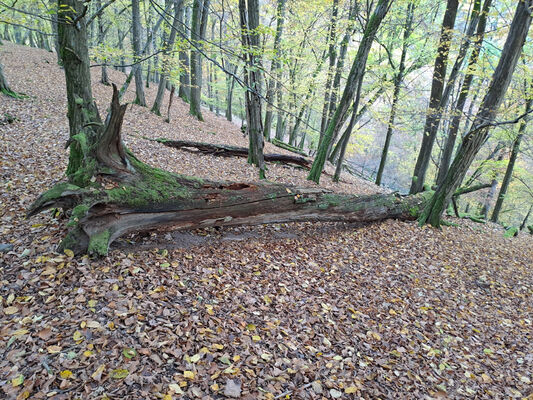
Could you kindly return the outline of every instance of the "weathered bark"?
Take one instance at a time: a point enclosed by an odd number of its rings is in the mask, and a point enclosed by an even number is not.
[[[316,157],[307,179],[319,183],[320,178],[330,146],[331,140],[341,128],[346,116],[349,107],[355,96],[354,107],[354,112],[357,112],[361,91],[361,86],[369,53],[377,31],[388,11],[392,0],[380,0],[368,22],[347,80],[343,95],[335,112],[320,142]],[[343,146],[340,151],[339,157],[341,164],[345,154],[346,146]]]
[[[423,190],[425,177],[431,156],[431,153],[436,136],[436,132],[432,134],[433,130],[439,110],[439,106],[443,92],[449,51],[451,42],[452,32],[455,22],[458,6],[458,0],[448,0],[445,13],[443,20],[440,40],[435,61],[430,98],[423,135],[422,143],[414,170],[410,193],[417,193]]]
[[[146,102],[144,92],[141,61],[142,54],[141,45],[141,34],[142,26],[141,28],[140,9],[139,0],[132,0],[132,43],[134,55],[134,60],[135,64],[132,68],[135,79],[136,93],[135,103],[142,106],[146,106]]]
[[[277,6],[276,19],[277,21],[276,30],[273,47],[273,59],[271,64],[270,73],[271,76],[278,77],[281,63],[280,62],[281,54],[280,47],[283,30],[285,14],[285,8],[286,0],[278,0]],[[271,129],[273,117],[273,111],[272,104],[274,100],[276,81],[275,78],[271,78],[267,83],[266,104],[267,102],[264,126],[264,136],[265,140],[270,141],[271,135]]]
[[[443,182],[439,187],[425,209],[419,220],[420,224],[428,222],[434,226],[439,227],[441,216],[455,190],[459,186],[472,162],[486,138],[509,85],[524,44],[531,22],[532,17],[531,13],[533,5],[532,0],[519,1],[497,68],[493,75],[491,83],[478,112],[471,129],[464,139],[462,145]]]
[[[163,138],[157,139],[147,139],[156,141],[168,147],[179,149],[196,153],[208,154],[223,157],[239,157],[248,158],[248,148],[244,147],[216,144],[190,141],[186,140],[171,140]],[[303,157],[274,153],[264,154],[265,161],[297,165],[309,169],[311,166],[311,161]]]

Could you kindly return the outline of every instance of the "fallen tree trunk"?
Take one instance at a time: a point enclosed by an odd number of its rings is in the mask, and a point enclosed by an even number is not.
[[[28,210],[28,217],[53,206],[72,210],[69,225],[71,229],[61,244],[59,249],[69,249],[78,254],[106,255],[111,242],[123,234],[163,227],[171,227],[175,229],[193,229],[213,226],[246,225],[300,221],[377,221],[389,218],[414,219],[423,208],[429,196],[428,192],[413,196],[403,197],[396,194],[361,196],[332,193],[324,189],[303,188],[274,184],[236,183],[215,182],[187,177],[153,168],[141,162],[123,146],[120,133],[125,107],[119,104],[118,90],[114,86],[114,94],[106,126],[91,153],[98,165],[92,172],[89,185],[84,187],[69,183],[60,183],[39,197]]]
[[[302,150],[298,148],[284,142],[276,138],[273,138],[271,143],[276,146],[291,152],[299,154],[306,157],[309,155]]]
[[[28,209],[28,217],[46,209],[60,207],[70,210],[69,231],[60,245],[60,250],[69,249],[78,254],[106,255],[111,242],[123,234],[168,226],[177,229],[190,229],[213,226],[272,223],[298,221],[376,221],[388,218],[414,219],[427,202],[428,193],[403,198],[395,194],[366,196],[335,194],[322,189],[298,188],[276,184],[230,183],[208,181],[170,173],[144,164],[125,148],[121,136],[121,128],[127,105],[120,105],[118,88],[113,84],[113,96],[109,113],[104,122],[100,117],[92,95],[86,29],[84,19],[87,8],[85,3],[74,0],[59,0],[58,6],[64,10],[57,28],[66,80],[70,137],[66,145],[71,149],[66,173],[68,181],[56,185],[39,197]]]
[[[185,151],[198,152],[205,154],[210,154],[215,156],[228,157],[239,157],[248,158],[248,148],[235,146],[215,144],[182,140],[171,140],[163,138],[154,139],[146,138],[145,139],[158,142],[168,147],[185,150]],[[280,162],[286,164],[292,164],[304,167],[305,168],[310,169],[312,161],[300,156],[296,156],[273,153],[274,154],[264,154],[265,161],[274,162]]]

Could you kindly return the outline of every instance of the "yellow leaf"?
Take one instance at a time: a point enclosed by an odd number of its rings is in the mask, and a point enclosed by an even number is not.
[[[218,391],[219,389],[219,385],[216,383],[213,384],[209,387],[214,391]]]
[[[350,394],[355,393],[357,392],[357,388],[355,386],[352,386],[345,388],[345,393]]]
[[[84,340],[84,338],[83,334],[79,331],[75,331],[73,335],[73,340],[76,342],[80,342]]]
[[[201,355],[200,354],[196,354],[190,358],[190,361],[193,363],[195,363],[199,361],[201,357]]]
[[[12,315],[18,312],[18,308],[15,306],[12,306],[4,308],[4,314],[8,315]]]
[[[96,306],[97,302],[96,300],[89,300],[87,304],[88,304],[88,307],[93,308]]]
[[[74,257],[74,253],[73,251],[69,249],[65,249],[64,252],[68,257]]]
[[[220,344],[213,344],[212,347],[216,349],[221,350],[224,348],[224,345]]]
[[[56,345],[51,345],[53,346],[48,346],[47,349],[48,353],[53,354],[59,353],[61,351],[61,347]]]
[[[253,335],[255,336],[252,336],[252,340],[255,342],[259,342],[261,339],[261,337],[257,335]]]
[[[163,400],[172,400],[172,396],[171,394],[167,394],[163,396]]]
[[[129,374],[129,371],[125,369],[113,369],[111,373],[111,377],[114,379],[122,379],[126,378]]]
[[[91,376],[94,380],[99,381],[100,381],[102,375],[105,369],[105,364],[103,364],[95,370],[95,371]]]
[[[89,357],[94,354],[93,353],[93,352],[89,350],[87,350],[83,352],[83,354],[85,357]]]
[[[19,336],[24,335],[30,332],[28,331],[30,330],[24,329],[19,329],[12,333],[13,336]]]
[[[67,379],[71,378],[73,374],[72,371],[68,370],[64,370],[60,372],[60,377],[63,379]]]
[[[183,376],[188,379],[194,379],[195,375],[194,372],[186,370],[186,371],[183,372]]]
[[[256,326],[253,324],[248,324],[246,327],[247,330],[252,331],[256,330]]]
[[[24,375],[21,374],[11,380],[13,387],[16,387],[21,385],[24,381]]]

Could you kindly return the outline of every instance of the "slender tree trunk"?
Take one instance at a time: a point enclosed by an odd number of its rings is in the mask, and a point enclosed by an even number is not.
[[[442,183],[450,165],[463,111],[466,103],[474,76],[473,71],[473,67],[477,64],[483,42],[488,14],[493,0],[485,0],[482,12],[479,18],[475,40],[468,64],[467,73],[463,81],[458,99],[456,104],[447,138],[444,147],[437,178],[437,186]]]
[[[141,45],[141,31],[142,31],[139,0],[132,0],[132,41],[134,56],[134,61],[135,65],[132,67],[134,73],[136,88],[136,93],[135,104],[146,106],[142,74],[142,66],[140,61],[142,56]]]
[[[259,93],[258,58],[257,54],[260,44],[260,37],[257,31],[259,24],[259,4],[258,0],[239,0],[239,11],[243,46],[245,50],[246,65],[244,73],[246,86],[251,89],[245,91],[247,128],[247,132],[249,139],[249,153],[248,162],[258,167],[260,179],[264,179],[266,169],[264,160],[263,149],[264,145],[263,136],[261,105]]]
[[[459,186],[472,162],[486,138],[490,127],[502,102],[510,82],[524,44],[531,22],[532,0],[519,1],[497,68],[493,75],[491,83],[478,112],[471,129],[464,139],[461,147],[451,166],[443,183],[434,194],[431,200],[426,206],[418,221],[422,224],[427,222],[436,227],[440,226],[441,216],[455,190]]]
[[[169,62],[168,58],[173,56],[173,52],[178,26],[178,20],[179,9],[183,7],[183,0],[171,0],[174,4],[174,16],[172,21],[172,25],[169,37],[167,42],[163,44],[164,48],[163,55],[163,66],[156,96],[151,111],[157,115],[161,115],[160,109],[162,105],[164,95],[167,84],[170,71]]]
[[[355,120],[353,122],[352,127],[361,120],[361,119],[366,112],[383,93],[385,89],[382,85],[375,93],[357,112],[357,114],[352,113],[352,118],[355,114]],[[346,129],[334,148],[329,157],[328,160],[332,163],[336,164],[339,157],[340,151],[343,146],[347,145],[351,134],[351,130]]]
[[[502,184],[491,218],[491,222],[498,222],[499,215],[510,183],[512,179],[513,170],[520,150],[520,145],[527,126],[527,123],[530,118],[528,117],[521,121],[518,133],[513,143],[512,149],[505,175],[503,179]],[[532,107],[532,99],[533,93],[526,94],[527,97],[526,102],[526,113],[530,112]],[[533,83],[531,86],[531,90],[533,90]]]
[[[5,77],[2,64],[0,62],[0,93],[2,93],[11,97],[16,97],[16,93],[11,90],[6,77]]]
[[[233,94],[235,83],[235,78],[231,75],[226,75],[226,85],[227,89],[226,100],[226,105],[225,116],[228,121],[232,121],[233,115],[233,111],[232,107],[233,103]],[[237,74],[237,65],[233,65],[229,63],[228,67],[232,74]]]
[[[333,0],[331,20],[330,23],[328,35],[328,43],[329,69],[328,67],[326,82],[324,90],[324,100],[320,132],[320,141],[321,143],[327,125],[328,117],[328,112],[330,100],[330,93],[334,70],[336,57],[336,28],[338,13],[338,0]]]
[[[274,101],[274,89],[276,85],[276,79],[280,73],[281,45],[280,47],[283,31],[285,12],[285,8],[286,0],[278,0],[276,16],[277,22],[273,48],[273,58],[270,71],[270,75],[276,77],[268,80],[266,98],[266,110],[264,128],[264,136],[265,140],[270,141],[271,135],[271,129],[273,117],[273,111],[272,104]]]
[[[103,45],[105,37],[105,31],[103,19],[103,9],[100,13],[99,11],[97,16],[98,30],[98,44]],[[101,73],[101,77],[100,82],[105,85],[110,85],[106,64],[107,60],[102,60]],[[97,10],[101,10],[102,6],[101,0],[96,0],[95,4],[97,9]]]
[[[412,32],[412,28],[414,16],[415,3],[410,2],[407,7],[407,13],[403,37],[402,49],[399,66],[394,78],[394,88],[391,109],[387,126],[386,136],[379,165],[375,183],[379,186],[381,183],[393,132],[400,92],[406,69],[405,62],[407,54],[408,44],[408,40]]]
[[[369,52],[377,31],[383,19],[388,11],[392,0],[380,0],[367,24],[349,75],[347,81],[342,97],[334,115],[331,120],[320,144],[311,170],[308,176],[308,179],[318,183],[325,163],[330,143],[335,134],[340,130],[348,109],[355,96],[356,98],[354,104],[358,105],[360,95],[362,79],[365,71]],[[342,146],[339,157],[342,165],[346,146]],[[355,107],[353,112],[357,112],[357,107]]]
[[[340,49],[331,91],[329,98],[329,103],[327,115],[326,127],[335,110],[341,81],[342,74],[344,71],[344,65],[348,47],[350,41],[355,29],[355,21],[358,11],[358,4],[357,0],[351,0],[348,22],[348,26],[340,45]]]
[[[436,135],[434,127],[439,110],[439,105],[441,100],[444,87],[444,80],[446,76],[446,71],[452,35],[452,31],[454,26],[458,7],[458,0],[447,0],[447,4],[445,14],[443,20],[441,34],[435,62],[429,106],[427,112],[421,147],[414,170],[410,193],[417,193],[423,190],[424,182],[432,151]]]
[[[494,196],[495,196],[498,184],[498,174],[495,170],[493,178],[491,181],[491,184],[489,192],[488,192],[483,205],[481,212],[482,217],[486,220],[488,217],[488,213],[490,209]],[[501,161],[503,158],[503,151],[498,157],[497,161]]]
[[[530,206],[528,211],[521,224],[519,228],[520,231],[524,229],[526,227],[527,223],[528,220],[533,210],[533,202]],[[531,232],[532,234],[533,232],[533,231]]]
[[[203,46],[202,46],[201,42],[205,37],[210,0],[194,0],[193,6],[192,17],[191,40],[193,44],[190,61],[191,67],[191,87],[190,110],[190,114],[196,117],[198,120],[203,121],[201,109],[202,75],[202,57],[200,52]]]
[[[179,59],[180,63],[180,67],[182,71],[180,74],[180,83],[178,92],[178,96],[183,100],[188,103],[190,102],[190,71],[189,56],[188,51],[180,46]],[[180,25],[188,26],[188,17],[189,7],[183,7],[180,11],[178,18]]]

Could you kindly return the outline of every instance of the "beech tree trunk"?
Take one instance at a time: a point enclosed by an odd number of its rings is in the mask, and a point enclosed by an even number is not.
[[[451,42],[452,32],[455,22],[458,6],[458,0],[448,0],[445,13],[443,20],[440,40],[435,61],[430,98],[423,135],[422,143],[414,170],[410,193],[417,193],[423,190],[425,178],[431,155],[436,135],[434,128],[439,111],[439,106],[443,92],[449,51]]]
[[[368,22],[347,80],[343,95],[335,112],[319,144],[316,157],[307,179],[311,180],[318,183],[327,157],[332,139],[341,128],[346,116],[347,111],[352,103],[354,104],[354,112],[357,112],[361,91],[361,85],[364,74],[369,53],[379,26],[389,10],[391,0],[380,0]],[[339,155],[342,164],[346,148],[343,142]]]
[[[249,89],[245,91],[246,114],[247,126],[247,132],[249,139],[249,145],[248,162],[255,165],[259,170],[259,175],[260,179],[264,179],[266,169],[263,152],[264,145],[261,106],[259,76],[258,66],[260,65],[258,58],[258,51],[260,43],[259,33],[257,31],[259,24],[259,4],[258,0],[239,0],[239,9],[242,39],[245,55],[246,64],[244,74],[244,80],[245,84]]]
[[[476,37],[468,64],[467,73],[463,81],[453,115],[448,134],[444,147],[439,167],[437,179],[437,186],[442,183],[451,163],[453,151],[458,133],[463,110],[467,101],[474,75],[473,67],[477,64],[483,42],[488,14],[493,0],[485,0],[484,5],[479,20],[477,28]],[[472,100],[472,104],[476,103]]]
[[[388,154],[390,144],[393,132],[400,92],[404,77],[406,68],[405,62],[409,45],[408,41],[413,29],[413,25],[415,2],[410,2],[407,7],[407,14],[404,27],[402,48],[398,70],[395,74],[393,79],[394,87],[391,107],[385,140],[375,182],[379,187],[381,184],[382,178]],[[391,59],[389,63],[393,63]],[[390,66],[394,68],[394,64]]]
[[[113,240],[127,233],[164,227],[179,229],[190,229],[213,226],[274,223],[296,221],[376,221],[388,218],[413,219],[427,200],[428,193],[403,198],[397,194],[362,196],[335,194],[322,189],[298,188],[284,185],[268,184],[215,182],[173,174],[144,164],[126,149],[121,139],[121,126],[127,106],[119,104],[119,91],[113,85],[113,96],[109,113],[103,125],[92,97],[85,21],[83,17],[76,21],[76,16],[83,15],[85,4],[76,0],[59,0],[59,6],[64,9],[59,26],[59,37],[66,80],[70,137],[70,157],[67,172],[68,182],[59,183],[39,197],[28,209],[28,217],[55,206],[70,210],[69,230],[59,249],[71,249],[77,254],[106,255]]]
[[[182,70],[180,74],[180,83],[178,92],[178,96],[183,100],[188,103],[190,102],[190,71],[189,56],[188,51],[182,48],[183,44],[180,47],[179,57],[180,65]],[[188,26],[188,20],[187,16],[189,8],[184,5],[179,9],[178,18],[178,22],[179,26]]]
[[[6,77],[5,77],[2,64],[0,62],[0,93],[2,93],[11,97],[15,97],[15,93],[11,90]]]
[[[183,8],[183,0],[173,0],[174,6],[174,16],[172,20],[172,24],[170,34],[168,40],[162,44],[164,46],[163,57],[163,62],[160,80],[159,82],[158,89],[151,111],[160,116],[162,111],[160,111],[166,87],[168,82],[168,78],[170,73],[168,57],[173,54],[173,50],[177,33],[180,8]]]
[[[136,93],[135,103],[146,107],[146,102],[144,92],[141,61],[142,54],[141,45],[141,31],[142,31],[139,0],[132,0],[132,43],[134,55],[134,60],[135,64],[132,68],[135,79]]]
[[[191,48],[190,65],[191,96],[190,99],[190,114],[196,117],[198,120],[203,121],[203,117],[201,109],[202,75],[202,56],[200,52],[202,48],[201,42],[205,37],[210,0],[194,0],[192,14],[191,40],[192,42],[193,48]]]
[[[327,126],[328,116],[328,110],[330,98],[330,93],[334,70],[336,57],[336,28],[338,13],[338,0],[333,0],[331,20],[328,33],[328,43],[329,47],[328,50],[329,64],[326,82],[324,89],[324,100],[321,123],[320,136],[320,142],[322,139]]]
[[[511,180],[517,158],[519,153],[521,141],[527,125],[528,118],[526,116],[526,119],[522,120],[519,129],[518,133],[514,141],[511,153],[504,178],[503,179],[502,184],[491,218],[491,222],[497,222]],[[526,101],[526,113],[531,111],[533,93],[530,93]],[[533,91],[533,83],[531,88]]]
[[[351,0],[348,19],[348,25],[340,45],[340,49],[332,85],[329,97],[329,104],[328,106],[326,126],[335,111],[340,87],[341,80],[344,69],[345,60],[349,44],[352,36],[355,31],[355,22],[359,9],[358,0]],[[336,138],[330,142],[330,151],[331,153],[332,143]]]
[[[507,90],[527,36],[528,31],[531,24],[533,0],[518,1],[515,14],[497,67],[493,75],[491,83],[469,132],[464,139],[462,145],[449,170],[443,182],[436,191],[431,200],[426,206],[418,221],[422,224],[427,222],[436,227],[440,226],[441,215],[449,202],[455,190],[459,186],[476,155],[487,137],[489,129],[492,125]]]
[[[270,71],[270,75],[276,77],[270,79],[267,84],[266,103],[266,110],[264,126],[264,136],[265,140],[270,141],[271,139],[271,129],[273,117],[273,111],[272,104],[274,101],[276,83],[276,79],[279,75],[281,52],[280,47],[283,30],[285,14],[285,8],[286,0],[278,0],[276,16],[277,22],[273,48],[273,58]]]

